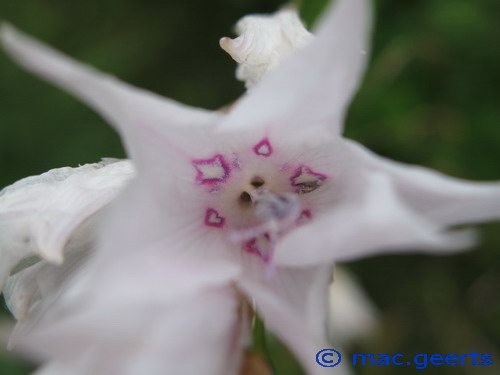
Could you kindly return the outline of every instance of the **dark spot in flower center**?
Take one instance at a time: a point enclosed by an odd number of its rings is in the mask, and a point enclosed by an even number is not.
[[[246,192],[242,192],[239,197],[239,202],[244,205],[249,205],[252,201],[250,194]]]
[[[253,187],[258,188],[264,185],[265,183],[265,181],[260,177],[257,176],[253,178],[252,179],[250,183]]]

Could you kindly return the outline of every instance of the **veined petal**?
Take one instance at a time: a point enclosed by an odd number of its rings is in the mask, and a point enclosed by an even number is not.
[[[22,259],[30,255],[36,255],[55,263],[63,263],[64,247],[74,232],[83,222],[113,199],[121,189],[134,175],[134,169],[129,161],[119,161],[112,159],[106,159],[99,163],[89,164],[76,168],[62,168],[54,169],[41,175],[26,178],[0,191],[0,253],[2,268],[0,280],[4,281],[15,265]]]
[[[456,225],[500,219],[500,182],[476,182],[457,179],[426,168],[399,163],[379,156],[353,141],[347,141],[350,149],[353,162],[357,161],[360,168],[376,170],[387,175],[392,181],[401,198],[412,208],[426,217],[443,225]]]
[[[219,118],[222,114],[189,107],[147,91],[129,85],[109,75],[100,72],[86,65],[79,63],[64,55],[16,30],[11,26],[3,24],[0,32],[1,40],[6,51],[21,65],[28,70],[62,88],[79,98],[109,121],[122,135],[126,147],[136,163],[137,168],[141,170],[152,161],[151,153],[158,160],[158,152],[162,150],[163,160],[167,161],[188,148],[195,149],[197,138],[201,148],[207,136],[205,127]],[[199,128],[200,135],[195,132],[195,128]]]
[[[65,262],[60,265],[51,263],[45,260],[40,261],[23,269],[9,277],[3,292],[6,305],[18,321],[9,341],[9,347],[14,347],[20,332],[25,332],[35,326],[45,313],[54,303],[61,292],[83,264],[87,261],[95,242],[96,228],[92,225],[95,220],[91,217],[75,230],[65,247]]]
[[[367,0],[337,0],[328,12],[318,28],[317,38],[304,48],[297,51],[277,69],[269,74],[244,97],[238,102],[219,128],[229,131],[236,130],[262,128],[278,128],[285,132],[302,128],[326,127],[337,135],[342,129],[342,122],[348,105],[357,87],[364,68],[367,55],[370,26],[370,8]]]
[[[180,223],[159,209],[154,213],[147,200],[129,199],[135,190],[133,182],[112,207],[109,215],[115,225],[104,225],[98,246],[90,259],[78,273],[63,286],[51,305],[41,305],[28,313],[28,324],[20,325],[15,333],[17,350],[29,352],[40,358],[50,358],[56,368],[67,369],[74,365],[82,364],[80,355],[94,348],[99,349],[84,363],[86,373],[99,374],[117,373],[134,375],[141,370],[150,374],[162,374],[166,373],[193,374],[206,373],[215,375],[235,373],[242,350],[241,325],[237,311],[237,298],[232,285],[240,270],[224,251],[224,244],[209,236],[189,235],[189,228],[179,228]],[[155,221],[156,214],[166,214],[165,220]],[[194,358],[190,348],[203,352]],[[145,218],[142,222],[136,221],[137,217]],[[67,346],[68,340],[75,344]],[[45,341],[51,345],[42,345]]]
[[[442,226],[423,217],[406,205],[397,192],[390,179],[382,173],[373,172],[364,174],[357,184],[362,188],[336,207],[332,212],[316,219],[314,225],[306,225],[291,232],[278,244],[275,255],[276,264],[285,265],[307,266],[332,261],[348,261],[367,255],[414,250],[435,253],[468,248],[476,241],[473,232],[464,230],[445,232]]]

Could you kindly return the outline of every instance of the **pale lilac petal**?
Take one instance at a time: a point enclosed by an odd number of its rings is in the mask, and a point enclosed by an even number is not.
[[[333,268],[331,264],[325,264],[308,267],[276,267],[271,263],[267,264],[253,254],[243,254],[242,263],[244,267],[244,278],[253,283],[259,284],[277,296],[278,299],[283,300],[298,318],[302,321],[302,325],[317,337],[326,337],[327,331],[329,306],[328,302],[329,290],[333,275]]]
[[[58,268],[42,263],[29,267],[13,276],[9,284],[7,300],[14,313],[24,321],[17,327],[14,340],[27,335],[39,324],[39,316],[49,319],[60,310],[77,313],[80,301],[89,300],[91,296],[109,293],[113,297],[126,299],[130,292],[130,288],[136,288],[138,294],[144,287],[139,283],[130,283],[129,288],[119,287],[119,280],[124,277],[144,278],[155,275],[157,284],[171,285],[155,298],[166,299],[193,292],[212,283],[219,284],[233,279],[238,271],[238,265],[231,260],[238,254],[228,251],[228,245],[218,231],[203,225],[203,213],[193,208],[193,202],[157,201],[140,182],[136,180],[129,184],[121,196],[112,203],[110,212],[103,212],[104,220],[99,220],[99,231],[96,226],[85,238],[94,240],[97,232],[100,236],[96,252],[91,261],[81,271],[79,277],[68,286],[67,277],[74,273],[73,261],[88,251],[91,244],[81,244],[74,235],[71,239],[77,241],[74,258],[71,241],[67,248],[68,262]]]
[[[240,289],[246,294],[248,298],[254,301],[257,311],[264,321],[267,329],[274,333],[293,353],[300,363],[308,375],[319,375],[326,374],[345,375],[350,373],[348,365],[340,365],[330,369],[319,366],[316,362],[316,353],[322,349],[332,347],[327,342],[325,338],[325,330],[319,335],[304,324],[303,316],[280,294],[267,287],[262,283],[252,278],[241,278],[238,284]]]
[[[65,262],[60,265],[43,260],[23,269],[9,277],[3,292],[5,301],[9,309],[18,321],[9,341],[9,347],[15,347],[19,333],[26,332],[38,323],[42,316],[54,303],[61,292],[77,271],[88,259],[95,241],[95,228],[86,222],[74,232],[65,248]]]
[[[42,299],[40,303],[31,307],[24,322],[17,327],[14,337],[17,345],[40,355],[47,355],[58,363],[76,361],[72,354],[100,342],[110,348],[116,346],[117,356],[123,355],[117,330],[126,333],[129,341],[142,337],[144,331],[151,330],[150,335],[162,329],[164,323],[167,330],[188,323],[176,322],[181,312],[168,315],[172,308],[191,296],[202,297],[207,289],[230,285],[239,273],[239,265],[235,260],[238,256],[230,251],[224,238],[215,230],[205,227],[202,220],[196,220],[197,211],[192,212],[189,204],[175,206],[167,199],[165,207],[150,195],[140,181],[134,180],[112,205],[106,223],[102,227],[98,246],[91,259],[81,267],[79,272],[55,292],[54,298]],[[150,349],[144,355],[138,354],[133,360],[138,361],[152,351],[150,361],[155,366],[155,357],[159,361],[176,362],[174,357],[170,358],[157,357],[158,351]],[[204,308],[185,306],[186,309],[196,311],[197,316],[189,318],[206,322]],[[49,341],[54,344],[46,349],[50,352],[44,353],[32,343],[38,342],[32,337],[40,337],[40,342]],[[158,318],[158,326],[150,328],[151,321],[143,318],[157,312],[158,303],[162,312]],[[75,352],[65,353],[68,340],[79,343],[85,347],[74,347]],[[103,333],[86,340],[77,338],[88,332]],[[213,353],[212,362],[219,360],[224,350],[219,347],[220,352]],[[124,361],[105,357],[106,366]],[[198,336],[186,330],[186,335],[195,341]],[[116,311],[125,312],[119,314],[122,320],[116,321]],[[238,353],[232,353],[232,358],[238,358]],[[133,310],[137,304],[140,311]],[[52,281],[44,277],[43,282]],[[102,350],[110,353],[111,348]],[[24,293],[20,288],[16,293]],[[211,315],[207,320],[215,319]]]
[[[95,349],[80,353],[79,358],[73,361],[51,361],[45,364],[38,369],[33,375],[69,375],[67,374],[76,375],[88,375],[93,373],[92,369],[95,359],[98,355],[97,350]]]
[[[280,299],[270,290],[260,283],[247,279],[241,279],[239,282],[239,287],[249,298],[254,300],[258,312],[263,319],[267,327],[281,340],[287,345],[301,363],[306,371],[310,375],[321,374],[320,368],[316,363],[314,359],[317,352],[323,348],[328,347],[325,341],[318,337],[314,337],[304,325],[302,320],[289,305],[286,301]]]
[[[289,303],[289,307],[300,317],[304,326],[317,337],[320,337],[326,333],[329,304],[328,306],[328,299],[329,285],[332,279],[333,270],[330,264],[320,265],[321,266],[294,268],[278,267],[274,276],[264,280],[267,287],[272,289],[285,300]]]
[[[387,175],[392,181],[398,193],[405,202],[416,211],[428,218],[444,225],[453,225],[487,221],[500,218],[500,182],[476,182],[456,179],[422,167],[403,164],[376,155],[355,142],[349,142],[348,144],[353,162],[358,164],[358,168],[377,170]]]
[[[370,8],[367,0],[338,0],[329,10],[318,28],[317,38],[304,48],[297,51],[277,69],[264,78],[254,89],[238,102],[221,125],[224,131],[261,128],[266,129],[272,128],[287,132],[303,128],[314,131],[319,127],[328,127],[335,133],[342,131],[342,124],[346,109],[359,83],[364,67],[367,54],[370,25]]]
[[[4,48],[16,61],[28,70],[75,95],[107,119],[121,134],[128,152],[135,160],[138,169],[144,169],[144,164],[148,165],[155,154],[157,163],[161,154],[163,162],[171,166],[173,162],[169,163],[169,156],[173,158],[187,149],[195,149],[197,139],[200,147],[206,139],[206,126],[220,118],[221,114],[188,107],[145,90],[139,89],[120,81],[109,75],[100,72],[86,65],[79,63],[64,55],[16,30],[11,26],[4,24],[1,28],[0,35]],[[198,137],[195,130],[199,131]]]
[[[117,226],[105,224],[98,248],[76,276],[66,283],[51,305],[42,305],[41,311],[36,309],[36,318],[16,331],[17,350],[25,351],[42,359],[50,358],[56,367],[80,364],[80,353],[85,353],[92,348],[98,348],[98,355],[93,355],[85,365],[88,373],[97,374],[119,373],[131,375],[143,371],[149,374],[180,373],[188,375],[202,373],[218,375],[235,372],[244,343],[241,336],[243,323],[236,311],[238,300],[232,286],[239,272],[239,265],[233,262],[221,238],[210,234],[202,235],[189,235],[189,227],[182,228],[184,221],[177,222],[154,203],[144,199],[130,199],[137,186],[133,182],[113,205],[110,215]],[[162,222],[154,220],[157,214],[166,216]],[[190,350],[200,351],[195,358]],[[137,221],[137,217],[145,218],[143,222]]]
[[[390,179],[382,173],[373,172],[365,174],[352,188],[352,196],[340,203],[329,213],[317,218],[313,224],[303,226],[287,234],[278,245],[275,255],[275,264],[286,265],[307,266],[332,261],[346,261],[375,254],[396,252],[421,251],[435,254],[468,248],[476,241],[472,231],[457,231],[445,232],[442,226],[426,219],[407,206],[398,194]]]
[[[63,250],[67,242],[77,228],[89,217],[111,201],[134,175],[134,169],[129,161],[119,161],[107,159],[99,163],[89,164],[76,168],[58,168],[37,176],[25,178],[0,191],[0,257],[2,261],[2,271],[0,277],[3,281],[19,261],[30,255],[36,255],[55,263],[62,263],[64,258]]]

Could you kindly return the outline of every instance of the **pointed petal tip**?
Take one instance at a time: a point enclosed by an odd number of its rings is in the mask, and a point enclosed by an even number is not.
[[[223,37],[219,40],[219,44],[221,48],[233,58],[236,62],[241,64],[244,60],[239,56],[237,48],[239,41],[241,44],[241,37],[240,37],[233,39],[229,37]]]
[[[17,32],[17,31],[14,26],[7,22],[2,20],[1,22],[0,20],[0,38],[2,45],[3,45],[5,49],[9,43],[10,44],[15,37]]]
[[[38,249],[38,255],[45,260],[56,265],[62,265],[65,259],[64,254],[64,250],[68,242],[73,231],[69,230],[65,235],[56,236],[50,235],[46,236],[42,234],[38,238],[37,245]],[[55,228],[47,228],[47,232],[51,233],[56,231]]]
[[[11,24],[4,21],[0,23],[0,43],[6,53],[15,61],[26,69],[33,70],[36,64],[30,63],[30,59],[35,59],[35,54],[41,54],[40,50],[43,51],[44,45],[21,31]],[[38,56],[43,60],[45,56]]]
[[[51,263],[58,265],[62,265],[63,264],[65,259],[64,256],[62,249],[58,246],[55,248],[51,248],[47,250],[40,252],[40,256]]]
[[[219,39],[219,44],[225,51],[225,48],[231,39],[228,37],[223,37]]]
[[[21,43],[25,42],[30,38],[13,25],[6,21],[0,20],[0,43],[4,49],[6,51],[10,54],[12,54],[13,49]]]
[[[231,38],[227,37],[223,37],[219,40],[219,44],[222,49],[226,52],[229,53],[231,42],[232,42]]]
[[[469,250],[478,244],[480,240],[480,236],[479,232],[475,229],[461,229],[445,232],[442,236],[443,252],[445,256],[447,252],[464,252]]]

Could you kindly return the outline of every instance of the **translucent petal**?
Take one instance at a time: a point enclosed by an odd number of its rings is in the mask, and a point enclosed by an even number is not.
[[[443,225],[453,225],[487,221],[500,218],[500,182],[476,182],[457,179],[423,167],[408,165],[389,160],[376,155],[355,142],[348,142],[349,149],[354,163],[358,163],[358,168],[377,170],[387,175],[391,180],[401,198],[412,208],[426,217]]]
[[[275,276],[269,280],[265,280],[266,286],[272,289],[290,304],[290,308],[294,309],[296,314],[301,317],[302,324],[316,336],[321,337],[326,335],[328,311],[328,293],[333,271],[331,265],[327,264],[314,267],[291,268],[283,267],[277,267]]]
[[[444,232],[442,226],[426,219],[407,206],[398,194],[390,179],[382,173],[366,173],[352,188],[351,196],[340,203],[329,213],[317,218],[312,225],[307,225],[290,232],[278,245],[275,255],[276,264],[307,266],[332,261],[346,261],[375,254],[415,250],[433,253],[446,252],[468,248],[476,241],[471,231],[460,231]]]
[[[266,327],[274,333],[293,353],[300,362],[308,375],[318,375],[329,373],[340,375],[344,375],[349,373],[348,367],[344,366],[338,366],[333,369],[326,369],[318,365],[315,360],[317,351],[330,347],[327,343],[323,335],[318,335],[307,327],[304,323],[303,317],[297,311],[281,294],[277,293],[263,284],[249,278],[242,278],[239,282],[240,289],[250,298],[254,300],[258,312],[266,323]]]
[[[0,278],[4,280],[21,259],[34,254],[55,263],[62,263],[64,247],[75,230],[89,217],[111,201],[134,175],[134,170],[130,162],[107,159],[99,163],[89,164],[76,168],[62,168],[54,169],[41,175],[25,178],[6,188],[0,192],[0,253],[3,269]]]
[[[95,229],[92,224],[94,220],[87,220],[72,235],[65,249],[65,262],[60,265],[43,260],[33,265],[27,267],[8,278],[4,291],[4,296],[7,306],[18,321],[9,341],[9,347],[15,346],[19,333],[27,331],[37,324],[43,315],[53,304],[75,274],[86,262],[92,250],[95,240]]]

